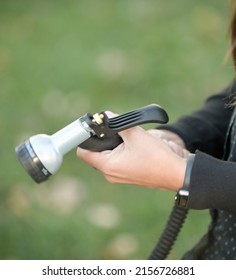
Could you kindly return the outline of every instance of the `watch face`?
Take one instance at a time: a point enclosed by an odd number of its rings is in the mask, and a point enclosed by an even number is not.
[[[177,204],[178,206],[183,207],[185,208],[187,204],[189,195],[189,191],[184,189],[180,189],[177,194],[176,196]]]

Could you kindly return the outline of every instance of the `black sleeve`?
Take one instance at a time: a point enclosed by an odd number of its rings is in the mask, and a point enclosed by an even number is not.
[[[227,161],[220,160],[201,152],[197,152],[194,161],[192,168],[190,180],[189,191],[188,208],[197,209],[218,209],[225,210],[232,213],[236,215],[236,163]]]
[[[188,150],[191,152],[195,152],[197,149],[219,158],[221,158],[223,154],[223,147],[228,125],[232,114],[233,108],[229,106],[230,101],[231,97],[236,91],[236,81],[229,86],[220,93],[208,98],[203,107],[189,116],[185,116],[179,119],[176,123],[168,125],[164,125],[158,128],[167,129],[178,134],[184,141]]]

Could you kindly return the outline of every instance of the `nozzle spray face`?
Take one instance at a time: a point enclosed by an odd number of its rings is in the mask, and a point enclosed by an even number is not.
[[[45,167],[42,163],[39,158],[34,151],[34,150],[29,140],[25,142],[16,147],[15,151],[20,161],[24,168],[34,181],[38,183],[46,181],[51,175],[51,174]]]
[[[48,135],[42,134],[41,134],[30,137],[28,140],[16,147],[16,153],[20,161],[25,169],[32,178],[38,183],[46,181],[47,179],[59,169],[62,163],[63,159],[63,155],[59,151],[55,144],[53,142],[53,137]]]

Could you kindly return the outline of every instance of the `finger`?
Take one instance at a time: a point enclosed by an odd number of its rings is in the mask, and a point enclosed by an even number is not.
[[[119,115],[111,111],[105,111],[105,113],[108,117],[109,118],[113,118]]]
[[[189,152],[185,149],[184,149],[180,146],[174,142],[172,141],[168,141],[168,144],[171,149],[178,155],[183,158],[186,158],[189,154]]]
[[[141,136],[144,131],[141,127],[135,126],[137,127],[134,127],[124,130],[120,132],[119,133],[119,134],[123,140],[124,142],[128,142],[134,140],[138,140]]]
[[[84,149],[78,147],[76,153],[78,158],[79,158],[86,163],[100,170],[104,161],[106,161],[106,158],[110,151],[96,152],[92,152],[88,150]]]
[[[116,184],[114,183],[121,184],[126,182],[120,178],[115,176],[109,175],[103,173],[103,175],[108,182],[112,184]]]
[[[161,130],[155,129],[151,129],[146,131],[152,135],[152,136],[160,138],[166,138],[165,135],[165,133]]]
[[[140,185],[139,182],[135,182],[132,178],[127,179],[126,177],[124,178],[120,176],[111,175],[109,174],[103,173],[103,175],[108,182],[114,184],[127,184]]]

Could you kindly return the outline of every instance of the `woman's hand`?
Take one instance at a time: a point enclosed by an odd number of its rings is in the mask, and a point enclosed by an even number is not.
[[[186,166],[186,159],[174,151],[172,147],[168,143],[139,127],[133,127],[135,128],[128,129],[119,133],[124,142],[114,149],[101,152],[92,152],[79,148],[77,150],[77,156],[82,160],[101,171],[107,180],[112,183],[120,183],[140,185],[154,188],[167,189],[177,191],[183,184]]]
[[[152,130],[147,131],[153,135],[153,136],[161,139],[169,145],[169,146],[175,153],[184,158],[187,158],[189,154],[189,152],[186,148],[185,144],[181,137],[179,136],[175,133],[168,130],[160,129],[150,129]]]

